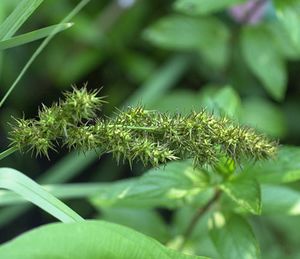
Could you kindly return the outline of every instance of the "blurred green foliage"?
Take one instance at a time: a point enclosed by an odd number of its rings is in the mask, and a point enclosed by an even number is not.
[[[300,0],[257,0],[256,4],[243,13],[242,9],[236,9],[242,17],[238,19],[232,8],[248,1],[236,0],[194,0],[154,1],[140,0],[91,1],[72,20],[73,26],[57,34],[36,59],[0,109],[0,140],[1,150],[5,150],[9,143],[7,139],[11,117],[34,117],[42,103],[49,105],[73,84],[81,85],[87,81],[90,89],[103,88],[102,92],[110,103],[104,109],[105,114],[113,114],[115,107],[142,104],[148,109],[184,113],[205,108],[219,116],[228,116],[237,122],[254,127],[276,139],[283,145],[300,145],[300,80],[299,76],[300,60]],[[212,186],[221,182],[210,167],[196,172],[197,178],[193,178],[186,168],[184,175],[161,169],[148,172],[139,164],[135,164],[131,172],[127,164],[116,165],[109,155],[99,158],[93,153],[82,154],[62,152],[58,154],[54,152],[49,155],[51,160],[40,158],[36,159],[28,154],[14,154],[1,161],[1,167],[12,167],[27,174],[42,184],[61,184],[65,182],[115,181],[90,197],[66,201],[72,208],[87,218],[100,218],[130,227],[150,236],[172,248],[178,249],[182,241],[180,237],[197,208],[202,207],[212,195]],[[236,169],[239,173],[229,182],[220,185],[225,194],[217,208],[203,217],[182,250],[188,253],[216,258],[300,258],[299,248],[300,156],[298,147],[282,147],[276,161],[245,165]],[[13,37],[24,34],[28,44],[0,51],[0,97],[4,96],[40,43],[36,39],[49,36],[50,30],[41,35],[36,30],[59,24],[78,2],[74,0],[53,1],[35,1],[38,7],[32,15],[30,11],[21,14],[29,19],[22,25],[22,19],[12,27],[7,22],[0,25],[0,39],[10,40],[9,44],[18,44]],[[0,208],[1,242],[6,241],[28,229],[52,221],[42,212],[32,209],[28,203]],[[0,5],[0,20],[2,23],[21,1],[1,0]],[[252,22],[260,7],[264,14]],[[199,188],[193,186],[198,180],[204,185]],[[27,32],[35,33],[29,39]],[[261,212],[263,216],[250,216]],[[238,254],[238,249],[242,249],[243,255]],[[128,185],[134,187],[127,192]],[[233,169],[227,169],[230,176]]]

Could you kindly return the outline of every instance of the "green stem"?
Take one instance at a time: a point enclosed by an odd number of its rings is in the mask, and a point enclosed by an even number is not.
[[[188,226],[183,234],[183,241],[180,246],[179,250],[183,250],[182,249],[190,237],[197,224],[200,219],[212,206],[220,197],[221,195],[221,191],[217,189],[213,197],[202,207],[198,209],[192,218]]]
[[[12,154],[19,149],[15,146],[14,146],[12,147],[11,147],[0,153],[0,160],[1,160]]]
[[[129,129],[133,130],[150,131],[157,131],[162,130],[162,128],[153,126],[130,126],[119,124],[115,124],[110,126],[113,128],[115,127]]]
[[[161,130],[161,128],[157,127],[152,127],[136,126],[128,126],[120,125],[121,127],[129,129],[138,130],[153,131]]]

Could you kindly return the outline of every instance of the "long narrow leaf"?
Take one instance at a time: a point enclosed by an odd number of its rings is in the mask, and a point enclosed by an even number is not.
[[[48,36],[55,30],[62,31],[69,28],[74,24],[72,23],[65,23],[63,24],[59,24],[50,26],[40,29],[27,33],[17,36],[11,38],[7,40],[1,41],[0,42],[0,50],[2,50],[22,45],[35,41]]]
[[[100,207],[113,206],[124,206],[135,207],[139,204],[143,207],[151,208],[157,205],[164,205],[168,207],[175,207],[185,202],[201,192],[208,189],[207,177],[204,172],[194,169],[189,161],[185,162],[176,162],[170,163],[164,168],[152,170],[140,177],[128,180],[123,180],[112,183],[89,183],[50,185],[43,186],[44,189],[58,198],[63,199],[78,198],[93,197],[94,204]],[[0,205],[11,205],[25,202],[24,198],[18,196],[14,193],[9,191],[0,191]],[[169,172],[166,175],[165,171]]]
[[[60,199],[81,198],[89,197],[93,196],[102,191],[107,190],[104,188],[108,185],[104,183],[79,183],[77,184],[66,184],[50,185],[46,185],[42,186],[46,191],[50,193],[56,197]],[[16,194],[15,192],[7,190],[0,190],[0,206],[5,205],[9,205],[22,203],[26,202],[25,196],[24,198]]]
[[[44,0],[24,0],[19,3],[19,4],[0,26],[0,40],[6,40],[13,36],[14,34],[30,16],[38,7],[43,1]]]
[[[38,56],[44,49],[56,34],[58,32],[56,28],[40,45],[36,50],[20,72],[18,76],[8,90],[0,102],[0,106],[1,108],[5,101],[11,93],[22,78],[28,69],[34,61]],[[79,4],[59,23],[61,24],[69,22],[90,0],[83,0],[79,2]]]
[[[79,154],[74,151],[58,162],[37,179],[38,182],[42,184],[51,183],[62,183],[67,181],[79,174],[81,171],[89,165],[96,159],[97,155],[95,152],[88,152],[85,154]],[[6,225],[15,219],[22,214],[29,210],[33,206],[29,203],[19,205],[12,207],[2,208],[0,215],[0,228]],[[4,215],[8,215],[7,217]]]
[[[14,169],[10,168],[0,168],[0,188],[8,189],[17,193],[23,197],[41,208],[47,212],[63,222],[74,222],[83,221],[83,218],[55,197],[46,191],[39,185],[35,182],[20,172]]]

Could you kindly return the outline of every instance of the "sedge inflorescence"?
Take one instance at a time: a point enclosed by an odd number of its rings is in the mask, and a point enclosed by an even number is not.
[[[102,97],[98,97],[98,91],[88,91],[85,87],[80,89],[74,88],[72,92],[68,92],[64,94],[65,99],[55,103],[50,107],[43,106],[36,119],[17,119],[12,129],[10,136],[13,145],[20,150],[31,150],[38,155],[47,155],[50,149],[56,150],[59,145],[85,152],[89,150],[99,150],[103,153],[112,153],[117,160],[128,160],[130,164],[135,160],[139,160],[145,164],[156,166],[172,160],[193,158],[195,166],[201,166],[206,164],[213,165],[217,163],[222,156],[239,161],[244,158],[257,160],[272,158],[276,154],[277,144],[263,135],[256,133],[253,129],[240,126],[225,117],[218,118],[205,111],[197,112],[192,112],[188,115],[162,113],[157,111],[147,110],[140,106],[136,107],[129,107],[123,111],[118,110],[112,118],[99,118],[98,113],[105,102]]]

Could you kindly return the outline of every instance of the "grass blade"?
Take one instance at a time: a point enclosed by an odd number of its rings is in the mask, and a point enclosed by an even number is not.
[[[7,149],[0,153],[0,160],[1,160],[10,155],[16,151],[17,151],[17,148],[15,147],[11,147]]]
[[[76,183],[74,184],[66,184],[50,185],[46,185],[42,186],[46,191],[50,193],[56,197],[60,199],[64,199],[85,198],[90,197],[95,195],[102,191],[108,185],[104,183]],[[0,206],[19,204],[26,202],[25,198],[18,195],[15,192],[7,190],[0,190]]]
[[[58,162],[37,179],[38,182],[42,184],[51,183],[62,183],[69,180],[79,174],[82,170],[88,166],[96,159],[97,155],[96,153],[91,151],[84,154],[78,154],[77,152],[73,151]],[[32,206],[29,202],[24,204],[15,206],[11,206],[6,208],[1,209],[0,218],[0,228],[8,224],[22,214],[29,210]]]
[[[22,78],[27,71],[28,69],[34,61],[52,39],[58,31],[55,29],[40,45],[36,50],[28,61],[23,68],[16,79],[10,87],[4,96],[1,100],[0,105],[0,109],[4,103],[16,86]],[[79,4],[59,23],[61,24],[69,22],[90,0],[83,0],[79,2]]]
[[[42,188],[41,186],[17,170],[10,168],[0,168],[0,188],[7,189],[19,194],[25,199],[30,201],[61,221],[64,222],[74,222],[83,221],[83,218],[55,197]]]
[[[62,31],[69,28],[74,24],[72,23],[65,23],[63,24],[59,24],[50,26],[27,33],[17,36],[11,38],[7,40],[1,41],[0,42],[0,50],[2,50],[22,45],[35,41],[48,36],[55,30],[58,30],[58,32]]]
[[[24,0],[19,3],[19,4],[0,26],[0,40],[6,40],[12,37],[15,33],[30,16],[38,7],[43,1],[44,0]]]

